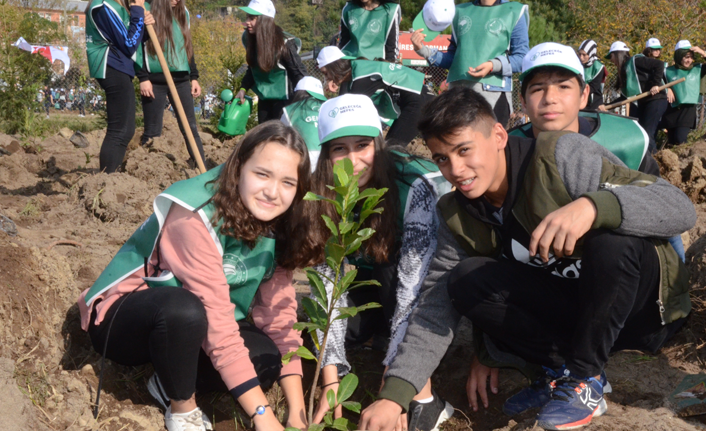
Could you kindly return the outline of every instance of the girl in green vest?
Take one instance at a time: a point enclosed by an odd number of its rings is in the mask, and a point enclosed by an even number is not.
[[[154,28],[168,64],[177,92],[202,160],[205,159],[194,110],[194,98],[199,97],[202,91],[198,81],[199,74],[196,66],[190,29],[189,16],[184,0],[152,0],[148,8],[152,12],[156,22]],[[166,98],[175,105],[152,42],[147,39],[138,52],[136,73],[140,83],[141,100],[144,114],[144,131],[141,138],[141,144],[146,145],[154,138],[160,136],[162,132],[164,108]],[[177,120],[184,136],[185,144],[187,140],[182,122],[177,115]],[[195,163],[191,147],[186,145],[191,159]]]
[[[341,95],[350,93],[366,95],[372,99],[381,120],[391,126],[385,139],[405,146],[418,135],[416,124],[422,107],[426,101],[434,97],[433,93],[424,84],[425,74],[401,65],[383,61],[373,61],[362,58],[355,59],[333,46],[327,46],[321,50],[317,58],[318,66],[325,75],[328,90]]]
[[[274,21],[275,15],[275,9],[271,0],[251,0],[247,7],[240,7],[247,15],[242,41],[246,49],[246,57],[248,68],[241,83],[241,88],[235,97],[242,103],[247,90],[251,89],[258,95],[258,120],[260,124],[270,120],[281,118],[283,108],[291,97],[295,86],[306,74],[306,70],[302,63],[298,53],[302,43],[293,36],[285,33]]]
[[[397,59],[399,52],[399,27],[401,19],[401,10],[398,0],[351,0],[346,3],[343,9],[340,25],[340,36],[338,47],[347,55],[372,59],[382,59],[393,62]]]
[[[310,76],[306,76],[300,80],[295,89],[294,96],[291,104],[284,108],[281,120],[285,125],[291,126],[300,133],[308,148],[312,171],[315,167],[320,153],[320,142],[318,136],[318,121],[319,111],[323,102],[326,100],[321,82],[316,78]]]
[[[650,140],[649,150],[653,155],[657,150],[655,142],[655,136],[661,119],[668,105],[666,91],[660,91],[659,87],[663,85],[664,65],[662,61],[639,54],[629,57],[629,49],[625,43],[619,41],[613,43],[607,56],[616,67],[619,72],[615,90],[620,92],[622,96],[618,100],[637,95],[649,91],[650,95],[638,101],[636,105],[636,110],[631,109],[630,116],[637,117],[640,124],[646,131]]]
[[[107,128],[100,152],[100,170],[110,174],[114,172],[121,166],[128,144],[135,133],[135,99],[132,81],[134,74],[134,56],[142,40],[145,30],[145,25],[153,25],[155,21],[149,12],[144,10],[144,0],[136,0],[130,4],[129,8],[123,0],[93,0],[86,9],[86,47],[90,76],[96,79],[101,87],[105,91],[107,120]]]
[[[277,121],[255,127],[247,133],[236,150],[223,165],[196,177],[175,183],[157,197],[154,204],[155,212],[133,235],[119,251],[92,287],[83,292],[78,301],[83,329],[88,331],[96,351],[122,365],[152,364],[156,373],[148,380],[148,390],[166,409],[165,420],[168,431],[204,430],[211,425],[197,406],[194,391],[229,391],[252,420],[256,431],[283,430],[262,390],[279,381],[289,408],[288,426],[306,428],[300,362],[296,357],[287,365],[282,366],[281,355],[298,348],[303,341],[292,326],[297,320],[295,291],[291,283],[293,269],[313,263],[318,257],[305,229],[292,229],[299,219],[292,214],[302,214],[303,196],[309,188],[310,169],[306,146],[295,130]]]
[[[699,47],[692,46],[688,40],[682,40],[677,43],[674,54],[674,65],[667,68],[665,75],[669,82],[685,77],[685,81],[670,88],[667,95],[670,105],[664,115],[662,124],[668,131],[668,142],[671,146],[686,143],[690,130],[695,128],[697,119],[696,106],[699,100],[701,79],[706,73],[706,68],[701,64],[695,64],[694,59],[695,52],[706,58],[706,52]]]
[[[333,183],[333,163],[348,157],[352,161],[355,173],[361,173],[358,183],[361,190],[369,187],[389,189],[382,202],[383,213],[373,215],[366,220],[365,226],[374,229],[376,233],[361,248],[361,252],[347,257],[348,263],[357,266],[359,280],[376,279],[382,286],[363,286],[350,291],[339,306],[360,306],[369,302],[379,302],[383,308],[366,310],[349,319],[338,320],[332,325],[322,362],[323,386],[337,391],[338,376],[346,374],[350,369],[345,348],[354,345],[359,345],[373,338],[373,345],[388,352],[382,365],[387,366],[394,357],[405,332],[408,318],[418,300],[421,284],[425,277],[436,248],[436,231],[439,223],[435,208],[438,194],[448,192],[448,184],[440,175],[436,166],[431,162],[385,146],[380,124],[371,99],[364,95],[346,94],[323,103],[319,119],[319,136],[322,146],[315,173],[313,186],[319,194],[334,197],[325,185]],[[453,413],[451,406],[432,393],[431,384],[427,385],[415,399],[421,402],[410,406],[410,412],[419,411],[409,417],[415,418],[409,429],[431,430]],[[324,262],[323,247],[330,232],[319,218],[311,234],[320,236],[320,261]],[[319,402],[315,422],[319,422],[329,407],[324,393]],[[334,220],[338,218],[332,207],[322,202],[318,214],[326,214]],[[331,276],[331,270],[323,263],[315,268]]]
[[[607,72],[603,63],[598,60],[597,53],[597,45],[595,41],[591,40],[584,40],[581,44],[578,51],[578,57],[584,68],[585,83],[589,85],[590,91],[588,105],[583,109],[592,110],[604,110],[600,107],[604,107],[603,94],[604,84]]]

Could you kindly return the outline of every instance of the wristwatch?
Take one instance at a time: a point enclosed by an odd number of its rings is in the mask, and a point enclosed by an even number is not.
[[[255,416],[262,415],[265,413],[267,407],[270,407],[270,405],[259,405],[255,410],[255,411],[250,418],[251,420],[254,419]]]

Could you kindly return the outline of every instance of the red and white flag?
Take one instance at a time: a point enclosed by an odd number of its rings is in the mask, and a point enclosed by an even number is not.
[[[68,55],[68,47],[62,46],[33,45],[28,43],[24,38],[20,37],[13,45],[21,49],[29,52],[33,54],[40,54],[49,60],[52,65],[54,61],[59,60],[63,62],[64,66],[64,75],[70,69],[70,59]]]

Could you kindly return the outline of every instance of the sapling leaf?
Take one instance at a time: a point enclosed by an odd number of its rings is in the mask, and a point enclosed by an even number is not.
[[[355,279],[358,273],[357,269],[350,269],[344,276],[341,280],[340,285],[341,291],[345,291]]]
[[[326,215],[321,215],[321,216],[325,223],[328,228],[335,237],[338,237],[338,230],[336,226],[336,225],[331,218]]]
[[[341,403],[347,400],[354,392],[359,382],[359,378],[354,374],[350,373],[343,377],[339,385],[337,393],[338,402]]]
[[[293,427],[288,427],[283,431],[301,431],[300,429]]]
[[[378,198],[383,195],[379,194],[379,189],[372,188],[368,188],[361,192],[360,192],[356,199],[356,202],[358,202],[372,196],[378,196]]]
[[[304,346],[300,346],[295,352],[297,355],[303,359],[313,360],[318,362],[317,358],[316,357],[309,349]]]
[[[317,272],[312,269],[306,269],[306,274],[313,294],[322,305],[328,305],[328,299],[325,287],[323,281]]]
[[[346,401],[341,403],[343,407],[349,410],[359,414],[362,408],[361,403],[353,401]]]
[[[339,228],[341,236],[342,235],[344,235],[351,231],[351,229],[355,226],[356,222],[345,221],[343,221],[339,223]]]
[[[339,161],[335,163],[333,167],[335,187],[346,185],[347,186],[350,180],[349,173],[353,173],[353,166],[351,161],[347,158]]]
[[[372,302],[356,307],[358,313],[365,310],[370,309],[376,308],[380,308],[383,306],[380,304],[375,302]]]
[[[312,192],[307,192],[303,198],[303,200],[310,201],[316,201],[325,199],[325,198]]]
[[[358,236],[364,241],[370,238],[375,232],[375,230],[371,228],[365,228],[358,231]]]
[[[349,429],[349,420],[345,418],[338,418],[333,422],[332,427],[333,429],[341,431],[348,431]]]
[[[361,247],[363,239],[359,237],[357,237],[347,246],[346,251],[346,255],[350,255],[354,253]]]
[[[334,265],[331,269],[335,271],[342,261],[345,256],[346,249],[339,244],[331,242],[326,244],[327,262],[329,257],[338,265]]]
[[[335,408],[336,406],[336,397],[335,393],[333,389],[329,389],[326,393],[326,398],[329,405],[329,408]]]
[[[329,427],[332,427],[333,425],[333,413],[330,411],[326,413],[323,420],[325,425]]]
[[[329,268],[335,272],[338,267],[339,269],[341,261],[336,261],[333,257],[329,256],[326,257],[326,262]],[[332,280],[332,284],[336,284],[338,280]],[[335,287],[334,290],[335,292]]]
[[[361,211],[359,222],[362,224],[367,218],[373,214],[380,214],[382,213],[384,209],[382,208],[378,208],[371,210],[367,210]]]
[[[312,322],[325,328],[328,320],[328,317],[326,312],[321,305],[317,302],[308,297],[304,297],[302,300],[302,305],[306,313],[309,317]]]
[[[338,310],[340,314],[334,320],[338,320],[345,319],[350,317],[354,317],[358,312],[357,307],[337,307],[337,311]]]
[[[293,329],[298,331],[302,331],[306,330],[308,332],[312,333],[316,331],[316,330],[320,330],[322,331],[326,328],[324,327],[323,327],[319,324],[312,322],[297,322],[292,325]]]
[[[368,280],[356,281],[354,282],[349,286],[349,290],[355,288],[367,285],[381,286],[381,284],[376,280],[374,280],[370,279],[372,280]]]
[[[291,360],[291,358],[297,353],[293,351],[285,354],[282,358],[282,363],[283,365],[287,365]]]
[[[324,431],[325,427],[325,425],[323,424],[310,424],[307,431]]]

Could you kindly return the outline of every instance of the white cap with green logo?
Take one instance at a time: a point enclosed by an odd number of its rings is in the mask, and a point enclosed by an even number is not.
[[[615,52],[628,52],[631,50],[630,49],[624,42],[620,41],[615,41],[617,42],[613,42],[608,53],[605,57],[606,59],[610,59],[612,53]]]
[[[646,43],[645,47],[647,48],[656,49],[661,49],[663,48],[660,41],[656,38],[650,38]]]
[[[315,98],[323,101],[327,100],[324,94],[323,86],[320,80],[314,77],[310,76],[305,76],[299,80],[294,90],[297,91],[304,90],[308,92],[311,96]]]
[[[413,22],[413,30],[422,29],[424,34],[426,34],[425,41],[429,42],[435,38],[439,33],[447,28],[452,24],[455,13],[455,5],[453,0],[427,0],[422,10],[415,18]]]
[[[681,49],[691,49],[691,44],[689,40],[681,40],[679,41],[678,41],[675,47],[675,51],[677,51]]]
[[[355,57],[345,55],[338,47],[334,46],[327,46],[321,49],[317,57],[317,64],[320,69],[340,59],[354,60]]]
[[[380,118],[372,101],[368,96],[349,93],[329,100],[322,104],[319,115],[318,132],[321,145],[336,138],[352,136],[378,137],[382,132]]]
[[[564,68],[584,78],[584,68],[573,48],[557,43],[551,42],[547,42],[534,46],[523,59],[522,68],[522,73],[519,80],[523,80],[533,69],[552,66]]]
[[[260,15],[264,15],[270,17],[274,19],[276,13],[274,5],[271,0],[251,0],[246,7],[238,7],[242,10],[248,14],[256,16]]]

